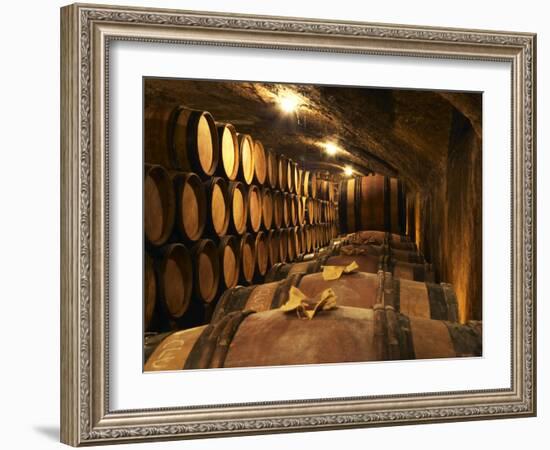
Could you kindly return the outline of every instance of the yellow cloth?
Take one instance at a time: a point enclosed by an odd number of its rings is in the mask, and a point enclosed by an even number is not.
[[[357,263],[354,261],[346,266],[324,266],[322,274],[324,281],[336,280],[340,278],[344,273],[347,274],[351,273],[359,267]]]
[[[333,290],[329,288],[321,292],[319,300],[309,299],[296,287],[292,286],[289,292],[289,298],[286,303],[282,305],[279,309],[285,312],[296,311],[299,318],[312,320],[317,312],[321,310],[328,310],[336,307],[336,296]]]

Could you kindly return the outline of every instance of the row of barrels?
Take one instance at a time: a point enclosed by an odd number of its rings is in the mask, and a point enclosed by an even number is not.
[[[184,106],[160,106],[152,105],[145,108],[145,163],[159,165],[176,170],[195,173],[204,180],[216,176],[232,181],[240,181],[248,185],[267,186],[274,190],[291,193],[301,196],[335,201],[333,181],[320,178],[313,172],[300,168],[298,163],[287,157],[265,149],[261,141],[245,133],[238,133],[234,126],[228,123],[216,122],[209,112],[190,109]]]
[[[243,182],[233,181],[228,182],[220,177],[213,177],[203,182],[198,175],[188,172],[170,171],[159,165],[146,165],[144,176],[144,231],[148,242],[154,245],[164,245],[169,239],[187,242],[195,242],[205,235],[222,237],[227,234],[244,234],[246,231],[256,233],[261,230],[278,229],[306,224],[335,223],[337,216],[337,208],[335,204],[324,200],[315,199],[252,185],[246,186]]]
[[[406,199],[406,190],[402,182],[397,178],[374,174],[366,176],[354,177],[341,181],[339,191],[339,216],[342,232],[350,233],[361,230],[376,230],[389,232],[404,236],[407,229],[407,220],[410,220],[410,214],[407,216]]]
[[[210,324],[154,337],[145,347],[145,371],[307,364],[482,356],[482,323],[474,321],[459,325],[456,293],[451,285],[427,280],[417,281],[404,273],[390,272],[384,267],[367,269],[361,258],[371,256],[381,259],[391,257],[394,264],[410,264],[415,258],[419,265],[423,258],[413,243],[403,236],[377,231],[364,231],[332,240],[330,245],[308,261],[295,264],[275,264],[265,279],[265,283],[227,288],[216,304]],[[313,320],[305,321],[279,308],[287,302],[292,287],[298,288],[306,298],[317,299],[329,287],[336,297],[337,307],[317,314]],[[347,265],[353,261],[359,264],[358,270],[337,279],[325,280],[320,272],[324,265]],[[365,252],[345,255],[351,249]]]
[[[282,280],[296,273],[314,273],[322,271],[325,265],[341,265],[346,266],[354,261],[358,266],[359,271],[369,273],[376,273],[381,270],[392,273],[394,277],[411,281],[432,282],[436,279],[432,264],[427,263],[422,253],[419,252],[415,244],[398,236],[393,240],[390,233],[368,231],[349,235],[335,241],[330,247],[315,255],[305,257],[303,261],[292,263],[280,263],[271,268],[265,278],[268,282]]]
[[[213,306],[222,293],[240,283],[246,285],[262,281],[270,268],[277,264],[287,261],[293,261],[328,244],[337,232],[336,226],[328,224],[317,224],[251,233],[246,233],[241,236],[229,235],[220,238],[218,243],[210,239],[201,239],[189,248],[181,243],[174,243],[151,249],[146,254],[145,260],[144,311],[145,329],[158,329],[179,327],[208,320]]]

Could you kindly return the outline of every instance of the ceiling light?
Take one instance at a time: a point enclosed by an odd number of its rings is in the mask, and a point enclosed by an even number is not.
[[[353,170],[351,166],[346,166],[344,169],[344,174],[349,177],[353,175]]]
[[[334,155],[339,151],[339,147],[335,144],[332,142],[327,142],[323,145],[325,149],[325,152],[329,155],[333,156]]]
[[[281,95],[277,98],[280,108],[286,113],[290,113],[296,110],[301,104],[301,100],[299,96],[291,92],[286,92]]]

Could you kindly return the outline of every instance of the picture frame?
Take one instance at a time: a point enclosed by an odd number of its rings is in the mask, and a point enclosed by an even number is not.
[[[536,410],[536,34],[443,28],[213,13],[76,4],[61,8],[61,441],[73,446],[159,440],[337,429],[344,428],[535,416]],[[511,68],[511,222],[509,231],[511,250],[511,325],[510,386],[505,388],[315,399],[295,399],[196,406],[115,410],[110,403],[113,396],[110,375],[109,285],[113,280],[109,265],[109,186],[112,181],[109,169],[109,141],[110,47],[116,41],[151,42],[162,44],[200,44],[241,48],[271,49],[434,59],[507,62]]]

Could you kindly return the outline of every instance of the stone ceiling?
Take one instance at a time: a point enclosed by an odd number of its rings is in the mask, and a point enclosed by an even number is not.
[[[216,121],[233,123],[238,132],[248,133],[262,141],[265,147],[286,154],[311,169],[326,170],[339,175],[345,165],[351,165],[358,174],[371,171],[400,176],[412,187],[419,189],[426,187],[429,180],[444,176],[453,110],[459,110],[470,122],[475,132],[481,137],[481,94],[467,93],[324,86],[164,79],[147,79],[145,85],[145,104],[182,104],[192,108],[210,111]],[[289,113],[281,110],[280,98],[290,98],[298,105],[296,110]],[[335,156],[326,155],[323,144],[329,141],[337,145],[340,149]]]

